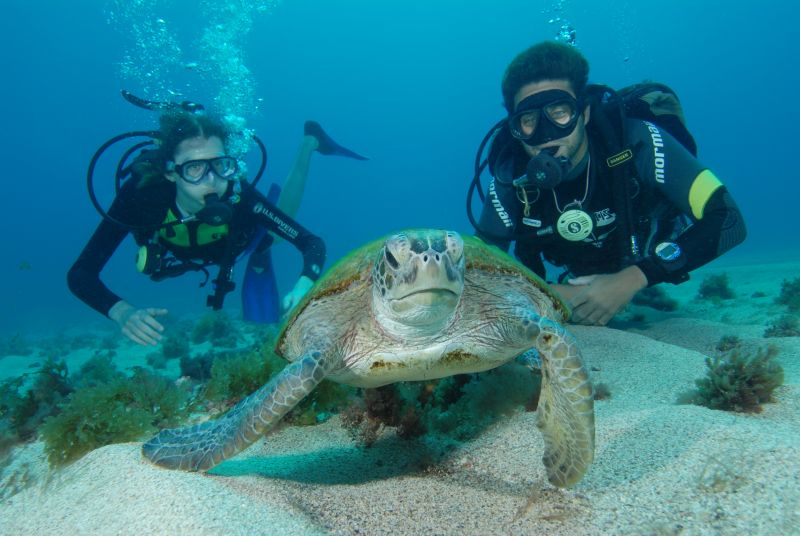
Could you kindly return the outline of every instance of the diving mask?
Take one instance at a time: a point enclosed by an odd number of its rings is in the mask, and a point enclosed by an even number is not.
[[[568,92],[556,89],[552,89],[533,94],[522,100],[516,107],[515,112],[508,118],[508,126],[513,137],[530,146],[536,146],[568,136],[573,132],[580,114],[580,102]]]
[[[179,164],[172,162],[168,162],[167,167],[168,171],[175,171],[182,179],[191,184],[198,184],[203,180],[207,173],[211,170],[220,178],[227,179],[236,174],[239,168],[237,159],[231,156],[222,156],[217,158],[192,160]]]

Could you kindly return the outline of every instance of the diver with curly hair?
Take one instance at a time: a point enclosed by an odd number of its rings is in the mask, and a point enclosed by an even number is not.
[[[664,282],[678,284],[688,279],[689,272],[715,259],[743,241],[746,235],[745,223],[731,195],[714,173],[697,160],[694,140],[685,128],[677,96],[663,84],[645,83],[615,92],[606,86],[588,85],[589,63],[575,47],[556,42],[540,42],[517,55],[507,67],[502,80],[502,95],[508,116],[494,127],[487,162],[492,175],[479,221],[472,220],[479,236],[507,251],[513,241],[515,255],[540,277],[546,277],[545,261],[564,270],[554,287],[572,307],[572,322],[603,326],[642,289]]]

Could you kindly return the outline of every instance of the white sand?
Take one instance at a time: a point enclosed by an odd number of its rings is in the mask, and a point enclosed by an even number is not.
[[[13,463],[1,473],[6,493],[12,476],[32,483],[0,504],[0,534],[603,534],[661,534],[757,535],[800,534],[800,338],[770,339],[780,347],[779,360],[785,370],[785,385],[777,389],[777,401],[759,414],[738,414],[675,404],[676,397],[706,373],[702,351],[731,331],[749,343],[764,343],[763,328],[781,312],[772,302],[783,279],[800,275],[796,265],[728,269],[733,289],[763,290],[769,297],[751,300],[747,295],[716,307],[690,302],[702,277],[674,290],[682,305],[678,313],[652,315],[656,320],[636,332],[572,326],[596,381],[608,383],[613,397],[596,403],[597,441],[596,461],[579,485],[564,492],[547,484],[541,462],[543,444],[532,413],[520,412],[490,428],[477,439],[456,449],[446,461],[425,471],[428,455],[425,443],[397,440],[390,432],[370,450],[355,447],[337,418],[313,428],[286,427],[205,475],[174,472],[155,468],[140,457],[138,444],[113,445],[94,451],[72,466],[45,476],[40,443],[17,450]]]

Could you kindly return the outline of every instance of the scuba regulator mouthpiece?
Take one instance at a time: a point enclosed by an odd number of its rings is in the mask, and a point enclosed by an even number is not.
[[[556,158],[548,152],[543,150],[536,156],[530,159],[526,167],[527,183],[542,189],[552,189],[562,182],[569,168],[569,159],[564,156]]]
[[[195,215],[198,220],[209,225],[222,225],[230,222],[233,214],[232,207],[227,203],[221,200],[218,194],[213,193],[205,196],[204,200],[205,204],[204,208],[197,212]]]

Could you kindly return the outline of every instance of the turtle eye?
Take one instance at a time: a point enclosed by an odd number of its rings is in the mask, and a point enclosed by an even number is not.
[[[399,267],[399,263],[397,260],[387,248],[385,251],[385,257],[389,265],[394,269],[398,269]]]

